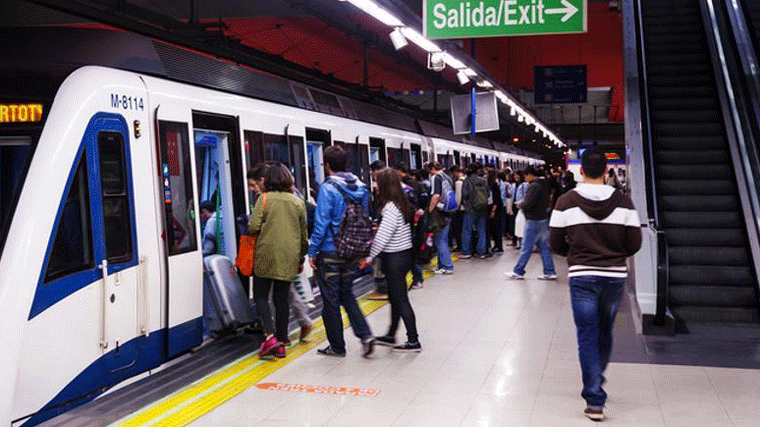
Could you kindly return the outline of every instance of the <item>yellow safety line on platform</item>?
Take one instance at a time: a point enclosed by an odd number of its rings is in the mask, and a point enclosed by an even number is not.
[[[276,371],[290,363],[323,342],[326,338],[323,322],[321,318],[314,322],[314,328],[307,343],[293,345],[289,347],[287,357],[273,361],[260,360],[257,353],[247,355],[227,365],[217,372],[211,374],[113,424],[122,427],[128,427],[149,425],[162,426],[183,426],[193,421],[249,388]],[[387,304],[387,300],[367,300],[365,295],[360,300],[360,307],[365,316],[370,314]],[[345,311],[341,310],[344,325],[348,326]],[[433,275],[427,270],[423,272],[425,280]],[[411,273],[407,277],[407,283],[411,283]],[[452,256],[455,262],[457,257]]]

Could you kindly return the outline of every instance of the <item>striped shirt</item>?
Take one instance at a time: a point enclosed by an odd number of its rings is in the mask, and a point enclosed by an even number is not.
[[[550,243],[553,250],[558,254],[568,257],[569,277],[588,276],[597,276],[623,278],[627,276],[626,258],[637,252],[642,242],[639,217],[630,198],[608,186],[592,184],[581,184],[574,190],[570,191],[558,199],[549,223]]]
[[[377,257],[381,252],[392,253],[404,251],[412,248],[411,225],[405,221],[403,216],[397,207],[394,202],[389,202],[382,208],[382,219],[379,225],[378,231],[374,237],[370,253],[371,258]]]

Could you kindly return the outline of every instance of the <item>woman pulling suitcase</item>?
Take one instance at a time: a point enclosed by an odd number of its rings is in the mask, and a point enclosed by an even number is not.
[[[294,181],[288,169],[280,163],[269,166],[264,176],[264,193],[257,200],[248,224],[249,232],[257,237],[254,262],[254,297],[257,309],[262,321],[267,338],[261,346],[259,356],[264,357],[274,354],[275,357],[283,358],[287,355],[284,344],[288,339],[289,310],[288,297],[292,279],[302,271],[308,246],[306,210],[303,201],[292,193]],[[275,322],[273,323],[268,298],[271,289],[275,308]]]

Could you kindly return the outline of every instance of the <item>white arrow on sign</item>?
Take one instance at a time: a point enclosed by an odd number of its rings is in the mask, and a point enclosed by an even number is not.
[[[548,14],[566,14],[561,18],[561,22],[565,22],[569,20],[574,14],[578,12],[579,9],[572,4],[566,0],[562,0],[561,2],[565,7],[563,8],[547,9],[545,13]]]

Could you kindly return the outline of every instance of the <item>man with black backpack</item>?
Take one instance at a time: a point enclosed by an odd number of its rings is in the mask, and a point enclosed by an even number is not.
[[[434,272],[437,274],[453,274],[453,264],[449,247],[449,231],[453,213],[458,207],[455,193],[453,180],[444,172],[443,167],[440,163],[434,162],[431,168],[431,197],[428,209],[431,218],[430,223],[435,224],[435,242],[438,254],[438,269]]]
[[[465,211],[464,222],[462,232],[462,258],[469,258],[473,256],[472,245],[472,232],[475,227],[477,233],[477,251],[476,255],[481,259],[486,258],[487,243],[486,236],[486,228],[490,191],[487,183],[485,179],[478,174],[482,171],[482,166],[478,163],[471,163],[468,168],[468,175],[463,184],[462,189],[462,202],[465,207]]]
[[[346,352],[340,306],[344,307],[355,334],[362,342],[364,357],[368,357],[374,350],[374,338],[367,322],[360,309],[352,290],[353,282],[356,277],[358,261],[368,256],[372,241],[372,224],[369,214],[370,195],[367,186],[351,173],[346,172],[347,158],[345,151],[340,146],[330,146],[324,153],[325,174],[329,177],[320,186],[315,215],[315,224],[311,239],[308,253],[310,265],[315,271],[323,302],[322,316],[329,344],[326,348],[317,350],[319,354],[345,358]]]

